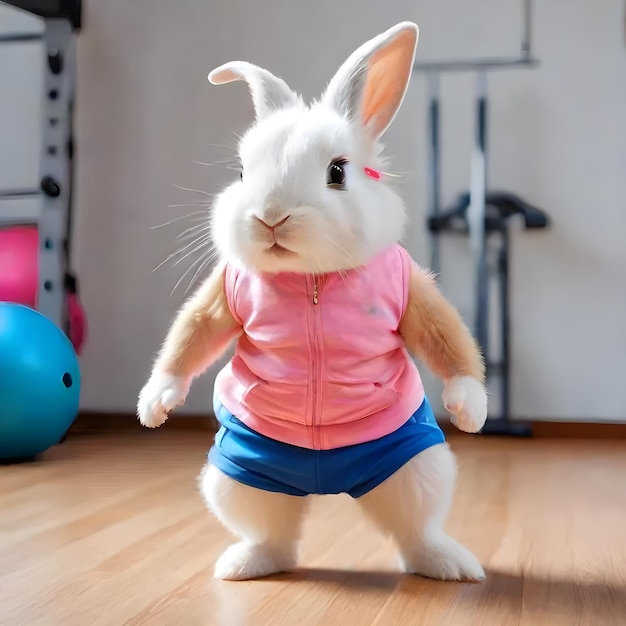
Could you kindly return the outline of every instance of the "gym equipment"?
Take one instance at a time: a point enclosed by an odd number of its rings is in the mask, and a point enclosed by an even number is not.
[[[0,216],[0,248],[2,271],[0,278],[0,299],[31,304],[58,326],[73,337],[78,350],[82,345],[86,324],[85,317],[79,302],[77,279],[70,271],[70,243],[72,227],[72,202],[75,158],[73,125],[76,60],[75,39],[82,25],[82,6],[80,0],[3,0],[5,4],[27,11],[43,19],[44,29],[42,33],[20,33],[0,35],[0,44],[18,44],[22,42],[41,41],[44,60],[43,117],[40,158],[40,188],[4,190],[0,191],[0,199],[35,198],[39,200],[38,210],[33,215],[25,215],[21,208],[12,213],[3,210]],[[13,230],[6,232],[7,227],[30,226],[32,230]],[[23,278],[25,283],[20,287],[15,283]],[[18,261],[26,263],[24,267],[17,265]],[[31,296],[35,284],[36,297]]]
[[[490,407],[489,417],[481,432],[485,435],[532,436],[531,425],[511,421],[510,416],[510,348],[509,344],[510,326],[508,271],[510,242],[509,231],[509,220],[516,215],[522,217],[526,228],[545,228],[550,224],[547,215],[541,210],[531,206],[511,193],[489,191],[487,176],[487,135],[488,115],[487,72],[503,69],[532,68],[538,66],[538,60],[531,55],[532,12],[531,0],[522,0],[523,22],[520,56],[510,58],[486,58],[415,63],[413,72],[427,74],[429,95],[428,122],[430,134],[428,147],[429,213],[428,225],[431,235],[431,269],[439,274],[441,264],[440,259],[439,238],[443,232],[463,233],[469,236],[472,259],[475,301],[473,318],[474,332],[486,358],[488,386],[494,377],[500,378],[500,410],[494,418]],[[441,209],[440,192],[441,150],[439,141],[440,127],[440,78],[442,73],[475,71],[477,80],[474,147],[471,165],[470,192],[461,195],[456,205],[445,211]],[[496,248],[496,274],[498,283],[500,335],[499,357],[493,358],[490,350],[489,339],[490,278],[495,274],[490,264],[489,245],[494,238],[499,241]]]
[[[71,426],[78,412],[81,383],[81,375],[77,356],[71,342],[62,330],[45,316],[31,308],[17,303],[0,302],[0,396],[2,403],[0,410],[0,461],[4,463],[18,462],[31,459],[61,441]]]

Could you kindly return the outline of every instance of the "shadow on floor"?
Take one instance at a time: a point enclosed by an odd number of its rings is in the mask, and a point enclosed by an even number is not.
[[[481,614],[487,611],[492,615],[523,615],[534,623],[542,625],[561,623],[560,619],[577,615],[576,624],[594,626],[623,626],[626,622],[626,582],[623,586],[607,585],[597,581],[580,581],[533,577],[492,570],[487,572],[487,579],[479,583],[460,583],[436,581],[389,571],[349,571],[326,569],[297,569],[293,573],[276,575],[257,581],[282,582],[290,585],[313,584],[318,588],[326,587],[331,594],[343,589],[379,592],[386,592],[402,602],[415,603],[415,608],[420,607],[420,611],[428,610],[429,605],[448,606],[448,615],[468,615],[480,609]]]

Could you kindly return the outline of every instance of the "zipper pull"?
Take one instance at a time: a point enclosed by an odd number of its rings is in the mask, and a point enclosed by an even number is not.
[[[314,277],[313,299],[313,304],[316,305],[318,304],[318,288],[317,277]]]

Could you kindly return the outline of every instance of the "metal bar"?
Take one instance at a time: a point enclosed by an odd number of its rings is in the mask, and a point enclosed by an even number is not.
[[[510,245],[510,234],[506,223],[501,234],[500,246],[497,259],[498,265],[497,271],[500,294],[499,294],[501,333],[502,340],[500,361],[496,364],[489,362],[488,376],[498,375],[500,379],[500,412],[494,417],[491,413],[481,432],[483,436],[530,438],[533,434],[532,426],[528,423],[510,420],[510,332],[509,299],[509,270],[508,265]]]
[[[531,58],[532,34],[532,0],[522,0],[523,10],[523,26],[521,48],[521,53],[524,58]]]
[[[434,72],[428,75],[429,106],[428,117],[429,133],[428,154],[427,159],[429,167],[428,186],[430,216],[437,216],[440,212],[440,86],[439,73]],[[431,270],[438,274],[440,270],[440,249],[438,233],[431,233]]]
[[[533,436],[532,426],[528,423],[513,421],[510,417],[510,353],[509,334],[510,328],[508,290],[508,262],[510,239],[508,225],[505,225],[501,235],[500,249],[498,251],[498,280],[500,292],[500,315],[502,339],[501,358],[496,368],[491,362],[488,368],[488,373],[492,376],[496,373],[500,378],[500,413],[496,416],[490,415],[481,431],[481,435],[486,436],[529,438]]]
[[[42,41],[44,37],[43,33],[5,33],[0,35],[0,43],[13,43],[38,41]]]
[[[0,199],[4,200],[13,199],[19,199],[33,197],[38,197],[42,192],[38,189],[8,189],[0,191]]]
[[[37,16],[46,20],[61,19],[69,22],[75,30],[79,30],[82,25],[82,4],[81,0],[56,0],[52,2],[49,0],[1,0],[3,4],[9,5]]]
[[[17,226],[36,226],[38,217],[33,215],[27,216],[21,219],[18,219],[14,217],[4,218],[0,212],[0,229],[12,227]]]
[[[486,257],[485,224],[487,177],[487,78],[486,73],[480,72],[477,77],[476,110],[474,148],[472,156],[470,190],[470,202],[467,212],[469,230],[470,244],[473,260],[475,302],[474,307],[474,323],[476,336],[486,358],[489,358],[488,333],[488,271]]]
[[[64,285],[66,269],[65,243],[69,204],[70,167],[67,148],[67,142],[70,130],[70,103],[73,97],[74,53],[75,39],[70,21],[64,19],[46,19],[45,24],[45,45],[42,50],[44,77],[42,114],[43,118],[40,154],[41,196],[41,211],[38,226],[40,246],[39,253],[39,283],[37,309],[65,331],[66,326],[65,291]],[[56,150],[49,150],[52,145]]]
[[[508,420],[510,413],[510,319],[509,296],[509,260],[510,236],[508,224],[505,224],[502,234],[501,248],[498,252],[498,270],[500,310],[501,316],[500,322],[501,326],[501,370],[500,374],[501,380],[501,406],[502,416]]]
[[[539,63],[538,59],[523,57],[505,58],[494,58],[449,60],[415,63],[413,67],[414,72],[418,72],[426,73],[435,71],[440,72],[457,72],[483,70],[482,71],[505,69],[524,69],[536,67]]]
[[[526,438],[530,438],[534,435],[530,424],[510,420],[501,418],[494,419],[488,419],[483,428],[480,434],[484,436],[509,437]]]
[[[66,266],[69,270],[71,259],[71,250],[74,220],[75,186],[76,158],[75,123],[76,91],[76,60],[74,56],[76,53],[76,47],[74,46],[70,63],[69,108],[69,116],[67,146],[67,152],[69,171],[68,196],[68,209],[66,223],[66,234],[65,247]]]

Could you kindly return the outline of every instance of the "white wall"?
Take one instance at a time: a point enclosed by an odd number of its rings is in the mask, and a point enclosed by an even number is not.
[[[131,411],[152,359],[190,279],[170,297],[171,289],[188,265],[167,264],[154,274],[152,270],[178,245],[174,237],[193,223],[190,218],[160,229],[150,228],[199,209],[167,205],[207,201],[205,194],[179,190],[176,185],[214,192],[234,174],[221,162],[232,155],[235,137],[251,120],[251,105],[244,86],[213,88],[205,79],[210,68],[238,56],[269,67],[310,98],[317,94],[342,59],[363,40],[401,19],[415,19],[421,26],[419,60],[470,55],[516,54],[519,44],[519,3],[512,0],[357,2],[288,2],[284,0],[174,3],[154,0],[91,0],[86,8],[85,28],[79,39],[78,115],[78,180],[75,258],[91,329],[84,357],[84,409]],[[543,63],[538,70],[500,73],[491,78],[490,177],[493,186],[517,192],[550,212],[555,227],[549,232],[515,234],[513,260],[513,414],[520,418],[626,420],[626,394],[620,393],[626,371],[626,61],[622,0],[554,0],[536,3],[534,46]],[[425,87],[417,77],[386,141],[396,169],[406,175],[399,188],[414,216],[406,243],[419,262],[428,263],[425,217]],[[11,101],[4,88],[20,86],[22,110],[7,142],[5,122],[0,127],[0,177],[2,184],[33,176],[32,155],[14,145],[37,145],[32,122],[39,78],[37,63],[24,52],[19,62],[0,51],[0,120]],[[472,125],[472,77],[464,76],[444,80],[444,196],[449,201],[468,185]],[[446,244],[443,289],[464,314],[470,316],[467,248],[463,245]],[[186,409],[195,413],[210,409],[211,375],[195,386]],[[426,375],[429,390],[438,394],[439,386]],[[0,26],[6,26],[6,12],[1,12]],[[215,164],[202,167],[192,160]]]

